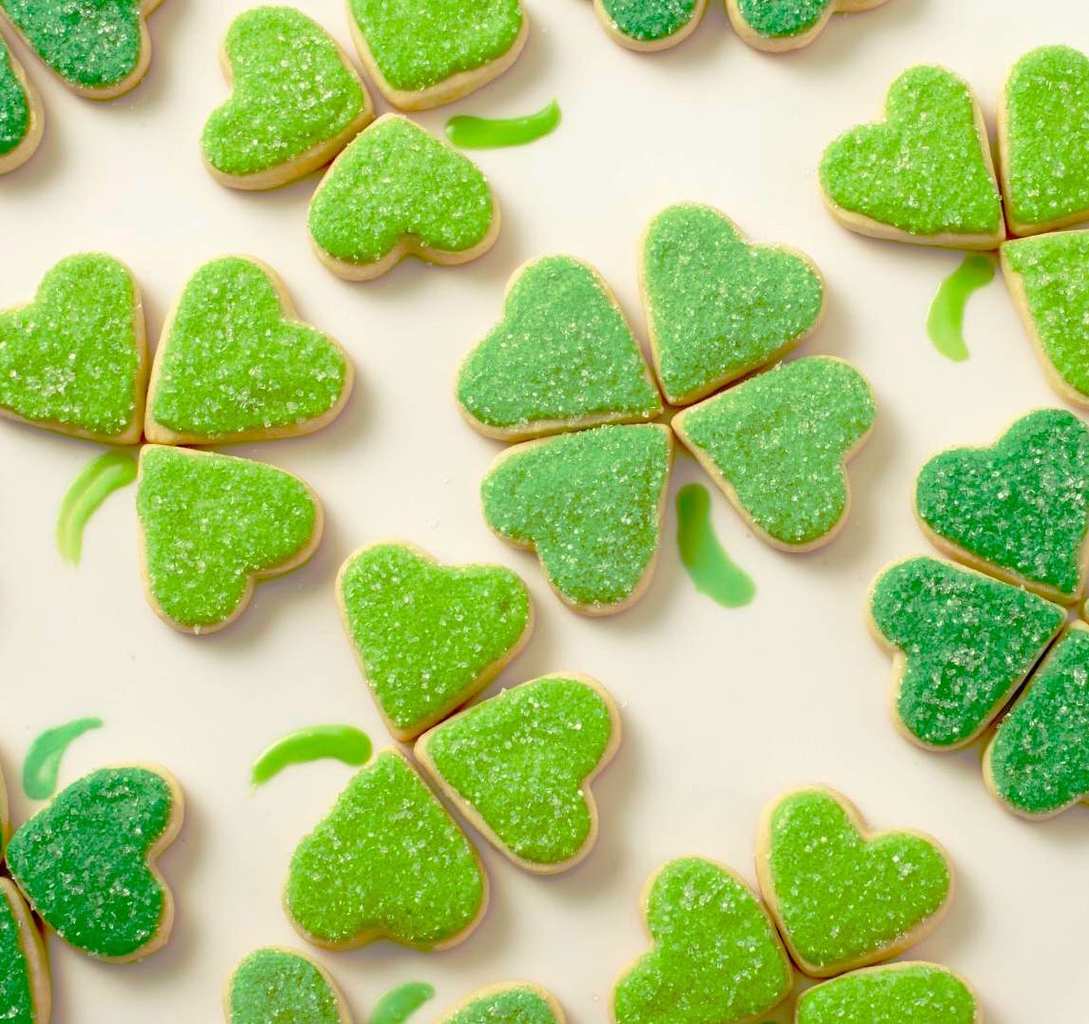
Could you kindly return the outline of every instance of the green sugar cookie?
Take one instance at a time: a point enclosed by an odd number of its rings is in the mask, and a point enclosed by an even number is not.
[[[328,816],[295,848],[283,900],[290,920],[306,939],[326,948],[352,948],[382,938],[423,950],[447,948],[461,942],[478,924],[486,909],[488,886],[484,869],[472,844],[402,755],[387,749],[353,778]]]
[[[511,447],[498,458],[481,485],[484,519],[496,534],[514,545],[536,551],[550,586],[575,610],[591,615],[613,614],[635,603],[649,584],[661,539],[661,525],[672,453],[672,437],[668,427],[657,425],[605,426]]]
[[[675,46],[687,38],[699,25],[706,10],[707,0],[595,0],[594,5],[599,18],[611,37],[627,49],[646,52],[657,51]]]
[[[127,267],[105,254],[84,254],[66,258],[54,266],[41,281],[35,299],[28,305],[0,312],[0,415],[66,434],[116,444],[134,444],[141,440],[148,361],[143,310],[139,289]]]
[[[804,255],[783,247],[749,245],[727,216],[710,207],[687,203],[669,207],[651,221],[642,239],[641,283],[655,365],[666,398],[673,405],[688,404],[777,359],[793,349],[818,326],[824,309],[824,289],[820,272]]]
[[[536,985],[519,982],[494,986],[476,993],[442,1019],[441,1024],[565,1024],[565,1015],[552,995]]]
[[[10,51],[4,39],[0,36],[0,175],[13,171],[31,158],[40,143],[44,129],[44,111],[39,94],[28,78],[22,66]]]
[[[654,418],[662,412],[661,401],[638,344],[611,290],[595,269],[569,256],[551,256],[526,264],[510,279],[501,322],[468,354],[460,369],[456,388],[458,405],[471,426],[487,436],[516,441],[611,422],[635,422]]]
[[[173,896],[154,865],[159,854],[172,843],[181,826],[184,812],[181,789],[164,769],[124,766],[97,770],[67,787],[46,807],[17,830],[7,849],[7,867],[34,911],[68,944],[97,958],[119,962],[141,959],[164,946],[173,925]]]
[[[877,411],[867,381],[848,363],[822,355],[783,364],[677,415],[673,425],[678,437],[688,447],[754,530],[772,545],[788,551],[810,550],[831,540],[847,520],[849,494],[845,465],[868,438]]]
[[[917,66],[903,73],[891,86],[886,101],[886,121],[853,128],[830,145],[820,161],[821,188],[833,215],[851,230],[875,237],[951,248],[988,250],[996,248],[1005,236],[1001,198],[995,178],[986,130],[979,107],[965,81],[941,67]]]
[[[384,115],[362,132],[331,165],[313,196],[309,208],[309,231],[319,259],[336,274],[348,280],[369,280],[388,271],[408,254],[440,265],[456,265],[476,259],[490,249],[499,234],[500,214],[486,179],[474,163],[408,119],[395,115]]]
[[[0,1009],[3,1020],[12,1024],[46,1024],[50,1018],[52,997],[49,967],[43,942],[27,906],[14,883],[5,878],[0,878]]]
[[[574,866],[588,855],[597,839],[598,816],[590,785],[613,757],[621,741],[620,715],[613,701],[599,683],[582,676],[546,676],[516,687],[462,712],[423,735],[416,746],[417,759],[455,805],[497,848],[522,867],[541,873],[556,873]]]
[[[909,739],[929,749],[952,750],[968,745],[992,722],[1030,673],[1066,620],[1065,610],[1029,592],[932,558],[912,558],[886,569],[875,581],[869,598],[869,622],[878,641],[894,654],[893,710],[895,723]]]
[[[973,567],[1067,605],[1075,603],[1084,590],[1086,533],[1089,528],[1089,427],[1066,410],[1043,409],[1020,418],[991,448],[952,448],[932,458],[919,473],[915,495],[916,512],[923,529],[939,548]]]
[[[354,383],[351,363],[341,346],[328,336],[301,322],[282,281],[271,268],[249,257],[226,257],[206,263],[192,276],[166,322],[156,353],[149,386],[145,432],[148,442],[170,444],[205,444],[261,440],[312,433],[328,424],[342,411]]]
[[[344,623],[366,681],[391,732],[401,741],[410,741],[477,694],[525,647],[533,628],[533,610],[528,591],[517,574],[500,566],[474,565],[458,567],[442,566],[426,553],[407,544],[385,543],[364,548],[349,557],[338,574],[337,592]]]
[[[768,52],[783,52],[798,49],[808,45],[820,35],[834,14],[864,11],[880,6],[887,0],[726,0],[727,12],[736,31],[749,45]]]
[[[844,796],[827,789],[816,788],[791,792],[769,806],[762,819],[758,841],[757,868],[761,889],[795,962],[808,976],[825,977],[889,959],[920,941],[940,921],[952,897],[952,870],[941,847],[931,838],[912,831],[869,833],[854,806]]]
[[[324,165],[374,118],[373,106],[358,73],[330,35],[317,23],[294,8],[266,6],[245,11],[232,22],[220,55],[232,93],[230,99],[211,114],[204,127],[200,144],[207,168],[221,184],[242,189],[266,189],[289,183]]]
[[[285,573],[306,562],[320,541],[323,517],[318,498],[303,481],[277,468],[249,460],[179,448],[150,445],[142,449],[136,503],[141,532],[145,585],[149,603],[165,622],[181,631],[199,634],[215,632],[232,622],[248,605],[256,581]]]
[[[224,999],[226,1024],[351,1024],[351,1017],[343,997],[331,977],[323,968],[306,956],[286,950],[272,947],[257,950],[250,954],[237,966],[228,983]]]
[[[794,975],[780,938],[759,899],[732,871],[703,859],[688,858],[671,861],[652,878],[644,894],[644,917],[654,946],[619,980],[613,992],[612,1017],[615,1024],[735,1024],[759,1020],[789,996]]]

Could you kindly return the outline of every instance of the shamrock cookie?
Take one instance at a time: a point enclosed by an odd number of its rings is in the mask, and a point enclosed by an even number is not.
[[[479,923],[487,907],[488,879],[473,845],[401,754],[387,749],[353,778],[328,816],[296,848],[283,898],[288,917],[306,940],[327,948],[354,948],[381,938],[422,950],[444,949],[463,941]]]
[[[301,322],[282,281],[270,267],[250,257],[225,257],[205,264],[192,276],[168,318],[157,349],[149,387],[145,432],[148,442],[170,444],[206,444],[261,440],[312,433],[331,422],[343,410],[352,389],[353,369],[347,354],[335,340]]]
[[[707,0],[593,0],[599,18],[611,37],[622,46],[636,51],[651,52],[670,48],[685,40],[699,25],[706,10]]]
[[[867,381],[846,362],[822,355],[783,364],[679,414],[673,421],[674,431],[705,468],[748,523],[767,542],[785,551],[806,551],[828,543],[844,525],[850,504],[845,464],[860,448],[871,431],[877,409]]]
[[[203,129],[201,145],[205,163],[212,175],[226,186],[249,190],[270,189],[296,180],[327,163],[374,118],[373,106],[363,84],[347,56],[322,27],[295,8],[266,6],[245,11],[232,22],[220,54],[225,74],[233,89],[231,98],[211,114]]]
[[[1086,566],[1086,536],[1089,529],[1089,427],[1066,410],[1043,409],[1022,417],[991,447],[950,449],[932,458],[919,473],[915,494],[916,514],[924,531],[941,550],[973,567],[1066,605],[1075,604],[1084,590]]]
[[[654,946],[618,982],[613,992],[612,1017],[615,1024],[739,1024],[760,1020],[790,995],[794,973],[784,947],[763,905],[745,883],[729,869],[703,859],[687,858],[669,862],[651,879],[645,891],[643,913]]]
[[[148,364],[143,308],[139,289],[128,268],[105,253],[70,256],[54,266],[42,279],[34,300],[28,305],[0,312],[0,415],[66,434],[114,444],[136,444],[141,439]]]
[[[1025,590],[929,557],[910,558],[885,570],[875,581],[869,599],[869,617],[874,636],[894,655],[893,712],[896,725],[907,738],[930,750],[954,750],[969,744],[987,728],[1032,671],[1065,622],[1065,610]]]
[[[827,148],[820,165],[820,180],[826,202],[834,216],[849,229],[873,237],[960,249],[991,250],[1006,237],[1001,198],[996,181],[987,134],[981,111],[967,84],[946,68],[919,65],[903,73],[891,86],[886,101],[886,122],[854,127]]]
[[[442,1019],[441,1024],[512,1024],[565,1024],[565,1016],[554,996],[537,986],[523,981],[493,986],[476,993]]]
[[[0,878],[0,1008],[4,1020],[17,1024],[49,1024],[52,1000],[49,965],[41,936],[26,904],[14,883],[5,878]]]
[[[758,837],[757,868],[761,889],[795,962],[808,976],[825,977],[889,959],[920,941],[936,925],[948,907],[953,887],[952,871],[944,852],[932,838],[912,832],[869,833],[853,805],[844,796],[824,788],[794,791],[774,802],[765,812]]]
[[[866,11],[882,5],[887,0],[726,0],[726,7],[733,27],[745,42],[758,49],[769,52],[782,52],[803,48],[815,40],[823,31],[834,14]]]
[[[806,256],[784,247],[749,245],[727,216],[710,207],[687,203],[669,207],[650,222],[642,241],[641,284],[655,366],[667,400],[673,405],[686,405],[772,362],[793,349],[819,325],[825,307],[822,275]]]
[[[610,695],[595,681],[583,676],[546,676],[510,689],[445,721],[422,736],[415,747],[418,762],[431,775],[445,794],[488,840],[521,867],[541,873],[557,873],[573,867],[589,854],[597,840],[598,816],[591,790],[592,781],[611,761],[621,742],[620,715]]]
[[[592,616],[620,612],[637,601],[649,584],[658,552],[672,452],[672,439],[668,426],[652,425],[607,426],[518,445],[500,455],[481,485],[484,519],[498,536],[514,545],[536,551],[550,586],[575,610]]]
[[[148,445],[141,452],[137,497],[145,583],[149,602],[162,619],[174,628],[197,635],[218,631],[232,622],[248,605],[256,581],[286,573],[307,561],[321,540],[323,516],[319,499],[303,481],[277,468],[249,460],[179,448]]]
[[[9,49],[4,39],[0,36],[0,175],[15,170],[31,158],[39,146],[44,130],[44,111],[38,91],[29,80],[22,66]]]
[[[155,867],[156,858],[173,842],[182,824],[184,808],[183,794],[174,779],[161,768],[122,766],[95,771],[67,787],[51,803],[17,830],[7,849],[8,869],[34,911],[68,944],[97,958],[120,962],[139,960],[160,949],[169,938],[174,916],[173,896]]]
[[[524,649],[533,629],[533,611],[528,591],[518,575],[504,567],[480,565],[447,568],[422,551],[406,544],[381,543],[358,550],[343,565],[337,578],[337,595],[347,633],[355,649],[363,675],[392,734],[401,741],[410,741],[477,694]]]
[[[228,983],[224,998],[226,1024],[351,1024],[351,1016],[344,997],[327,971],[307,956],[279,948],[262,948],[248,955],[236,968]]]
[[[500,213],[486,179],[476,165],[408,119],[395,115],[384,115],[361,133],[332,164],[313,196],[309,207],[309,229],[318,257],[334,273],[349,280],[368,280],[384,274],[408,254],[441,265],[459,265],[482,256],[495,243],[500,227]]]

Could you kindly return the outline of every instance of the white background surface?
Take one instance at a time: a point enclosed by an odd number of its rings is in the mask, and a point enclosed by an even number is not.
[[[504,208],[503,235],[488,257],[465,268],[438,270],[409,262],[374,284],[340,283],[309,252],[304,213],[316,176],[274,194],[229,193],[203,171],[196,142],[205,116],[225,95],[216,46],[243,0],[168,0],[150,20],[155,49],[150,77],[129,97],[99,106],[72,96],[20,48],[49,116],[43,149],[19,172],[0,181],[0,308],[29,300],[43,271],[69,252],[103,248],[129,263],[142,285],[153,340],[169,305],[198,264],[226,252],[252,253],[277,268],[306,317],[344,342],[360,372],[347,412],[320,435],[241,449],[306,477],[326,502],[328,532],[307,568],[259,588],[253,606],[226,633],[198,640],[171,632],[146,607],[138,574],[133,488],[114,496],[90,524],[79,569],[62,564],[51,531],[62,494],[97,446],[5,423],[0,430],[0,753],[19,821],[34,809],[16,789],[23,753],[38,731],[81,714],[103,715],[108,726],[79,740],[63,763],[62,784],[109,761],[156,760],[173,769],[188,794],[189,820],[162,864],[179,900],[177,925],[169,947],[139,966],[101,966],[53,942],[56,1020],[64,1024],[219,1020],[220,988],[238,958],[270,942],[300,947],[278,904],[292,847],[329,808],[350,772],[333,761],[291,770],[251,795],[248,766],[268,742],[306,723],[354,721],[384,746],[386,736],[342,634],[331,587],[337,566],[356,545],[402,535],[449,561],[501,561],[522,571],[538,603],[537,635],[502,683],[568,668],[598,676],[621,702],[627,742],[598,786],[603,832],[596,853],[573,874],[544,880],[525,875],[487,848],[493,907],[475,936],[456,950],[427,956],[382,943],[352,953],[318,954],[345,989],[360,1022],[385,990],[406,979],[433,981],[440,997],[417,1018],[424,1024],[479,986],[517,976],[551,987],[577,1022],[604,1022],[614,978],[646,945],[637,900],[645,878],[669,857],[697,853],[727,862],[752,879],[753,834],[762,805],[787,786],[821,781],[846,791],[876,827],[921,827],[941,839],[956,860],[958,893],[950,917],[916,953],[948,964],[976,983],[993,1024],[1083,1019],[1089,990],[1084,947],[1087,816],[1077,807],[1049,824],[1023,824],[1000,809],[981,784],[977,751],[943,756],[915,750],[895,733],[886,712],[889,665],[861,624],[865,588],[884,562],[926,549],[908,503],[915,471],[936,448],[992,440],[1012,418],[1052,398],[1000,280],[971,300],[967,331],[971,361],[954,366],[930,348],[923,326],[930,298],[959,255],[860,239],[841,230],[824,212],[813,173],[823,146],[844,128],[876,116],[891,78],[914,62],[943,61],[975,85],[990,122],[1007,66],[1031,46],[1058,41],[1089,49],[1089,8],[1069,0],[894,0],[875,12],[837,19],[809,51],[779,58],[754,53],[732,34],[718,2],[690,41],[661,56],[630,54],[608,40],[584,0],[526,0],[533,24],[525,55],[501,80],[459,104],[420,117],[435,132],[456,109],[497,116],[528,113],[557,96],[565,121],[554,136],[522,149],[479,153]],[[752,606],[730,612],[697,595],[676,558],[672,506],[659,571],[647,596],[632,611],[604,622],[579,619],[549,593],[535,560],[491,537],[478,510],[477,484],[499,447],[463,426],[450,395],[457,360],[497,317],[506,278],[526,258],[566,251],[599,266],[644,334],[635,276],[635,243],[647,219],[677,199],[716,203],[755,238],[805,249],[829,279],[829,318],[803,351],[847,357],[873,381],[881,411],[873,437],[851,468],[855,505],[847,529],[831,547],[806,558],[775,553],[752,536],[716,491],[713,516],[722,541],[760,587]],[[341,2],[297,2],[349,45]],[[702,476],[691,459],[679,459],[672,487]]]

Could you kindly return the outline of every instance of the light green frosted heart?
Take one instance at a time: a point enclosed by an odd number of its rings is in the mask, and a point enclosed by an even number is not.
[[[350,1024],[346,1007],[328,975],[307,957],[277,948],[264,948],[251,953],[238,965],[229,982],[226,999],[229,1024]]]
[[[517,983],[497,986],[472,998],[465,1004],[443,1019],[442,1024],[563,1024],[565,1018],[554,999],[542,989],[528,984]]]

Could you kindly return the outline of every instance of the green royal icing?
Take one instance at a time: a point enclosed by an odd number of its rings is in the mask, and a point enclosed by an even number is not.
[[[103,726],[103,721],[96,717],[87,717],[74,720],[43,732],[36,737],[28,751],[23,764],[22,778],[23,790],[30,799],[45,800],[52,796],[56,789],[61,761],[69,745],[85,733]]]
[[[337,996],[320,970],[305,957],[274,948],[267,948],[253,952],[238,965],[230,981],[228,990],[229,1024],[342,1024]]]
[[[752,30],[762,36],[770,38],[786,38],[800,35],[815,28],[825,16],[828,9],[836,0],[738,0],[738,9],[746,22]]]
[[[137,407],[136,380],[141,369],[136,324],[136,287],[126,267],[103,253],[66,257],[45,275],[32,304],[0,313],[0,407],[30,421],[83,431],[108,439],[122,435],[132,424]]]
[[[422,1006],[434,997],[435,989],[430,984],[421,982],[408,982],[391,990],[381,997],[372,1012],[370,1024],[403,1024]]]
[[[936,350],[951,361],[958,362],[967,360],[970,354],[965,341],[963,330],[966,305],[972,294],[992,281],[995,275],[994,262],[989,256],[979,253],[968,253],[963,259],[957,269],[942,282],[928,312],[927,325],[928,334]]]
[[[476,998],[443,1020],[442,1024],[559,1024],[548,1001],[534,989],[524,986],[515,985]]]
[[[45,923],[72,946],[96,957],[117,958],[137,955],[159,932],[167,899],[163,886],[149,868],[146,857],[167,831],[175,810],[173,793],[165,778],[145,768],[106,768],[90,774],[63,790],[53,802],[18,829],[8,845],[7,862],[11,874]]]
[[[863,440],[873,425],[876,409],[867,381],[848,364],[828,357],[811,357],[782,365],[749,380],[683,413],[677,428],[684,440],[702,458],[708,459],[728,485],[730,497],[759,530],[783,545],[802,546],[818,542],[836,528],[847,512],[848,490],[843,461]]]
[[[521,434],[545,432],[610,420],[641,420],[659,415],[662,407],[657,390],[650,379],[639,346],[613,296],[593,269],[571,257],[558,256],[541,259],[522,269],[514,278],[506,298],[503,319],[472,351],[459,369],[457,399],[470,417],[490,429]]]
[[[903,73],[891,86],[886,101],[886,122],[854,127],[827,148],[820,165],[820,178],[825,194],[837,207],[915,236],[952,235],[994,235],[1002,230],[1001,199],[986,157],[985,140],[980,137],[972,94],[962,79],[939,67],[917,66]]]
[[[697,0],[602,0],[602,7],[619,33],[638,42],[651,43],[666,39],[678,33],[691,22],[697,11]]]
[[[669,863],[656,875],[646,906],[646,923],[655,945],[618,983],[613,996],[615,1024],[729,1024],[749,1020],[776,1007],[791,991],[792,972],[777,933],[762,905],[745,885],[714,863],[690,857]]]
[[[437,252],[458,253],[474,248],[487,238],[496,214],[489,185],[477,166],[409,120],[395,115],[386,115],[364,131],[345,150],[326,175],[310,203],[309,226],[313,240],[326,254],[345,262],[357,264],[376,263],[389,254],[405,236]]]
[[[143,532],[146,575],[150,592],[160,610],[172,621],[192,630],[219,625],[230,619],[247,597],[254,574],[270,572],[294,558],[311,543],[319,515],[312,495],[300,480],[270,465],[213,454],[200,454],[174,448],[151,446],[144,449],[137,495],[137,510]]]
[[[26,137],[30,129],[31,115],[29,99],[23,84],[15,73],[10,52],[2,39],[0,39],[0,157],[4,156],[16,149]]]
[[[447,567],[438,564],[403,545],[383,544],[365,549],[347,562],[337,584],[350,636],[360,658],[367,682],[384,715],[396,729],[413,736],[466,701],[488,681],[494,666],[507,660],[522,642],[531,619],[530,597],[521,579],[509,569],[492,566]]]
[[[32,965],[28,959],[24,948],[22,934],[13,904],[20,897],[10,883],[0,884],[0,1010],[3,1014],[2,1019],[9,1024],[37,1024],[38,1018],[34,1001],[31,978]]]
[[[681,560],[698,591],[710,597],[721,606],[729,608],[743,607],[753,601],[756,591],[755,584],[745,571],[734,563],[718,541],[710,515],[711,501],[710,492],[701,484],[687,484],[678,491],[676,499],[677,521],[677,542]]]
[[[462,148],[500,148],[524,145],[551,134],[560,124],[561,112],[558,102],[554,100],[535,113],[521,117],[498,119],[464,115],[457,115],[449,119],[445,129],[448,138],[453,144]]]
[[[661,536],[661,504],[668,481],[672,444],[668,431],[655,425],[601,427],[510,448],[484,479],[481,490],[484,516],[491,529],[514,544],[534,546],[550,583],[564,599],[578,606],[608,606],[622,603],[635,593],[654,561]]]
[[[933,965],[918,963],[890,966],[849,974],[803,992],[798,1002],[796,1024],[975,1024],[978,1018],[976,1000],[968,987],[949,971]]]
[[[62,500],[55,531],[58,549],[65,560],[74,565],[78,565],[82,556],[83,533],[90,519],[111,493],[133,483],[137,477],[137,459],[130,450],[106,452],[92,460],[76,478]]]
[[[291,918],[308,936],[331,945],[350,945],[380,937],[426,950],[453,941],[474,925],[486,900],[486,877],[469,840],[406,761],[388,750],[353,778],[329,815],[295,849],[285,893],[285,905]]]
[[[918,476],[915,499],[917,512],[925,526],[944,541],[998,571],[1050,588],[1071,599],[1079,593],[1083,574],[1082,549],[1089,523],[1089,428],[1070,412],[1047,408],[1029,414],[1015,423],[992,447],[950,449],[930,459]]]
[[[905,729],[924,744],[945,749],[968,742],[991,722],[1029,673],[1065,621],[1065,610],[1029,592],[930,558],[914,558],[896,565],[878,577],[870,597],[870,615],[880,635],[903,655],[895,701],[895,714]]]
[[[835,973],[838,967],[877,960],[939,912],[950,897],[952,881],[949,865],[940,850],[924,837],[902,832],[887,832],[865,841],[841,804],[829,794],[818,790],[802,790],[784,797],[772,811],[767,838],[766,859],[769,902],[774,899],[786,940],[801,961],[823,972]]]
[[[236,17],[228,32],[224,48],[233,78],[233,96],[210,116],[202,133],[202,149],[210,165],[222,173],[237,176],[253,174],[296,160],[317,146],[334,141],[369,109],[369,102],[357,75],[347,66],[336,43],[317,23],[291,7],[269,7],[254,8]]]
[[[262,785],[290,766],[325,759],[335,759],[352,766],[361,766],[371,758],[372,744],[370,738],[359,729],[348,725],[324,725],[303,728],[283,737],[265,750],[254,764],[251,773],[251,781],[254,786]]]

